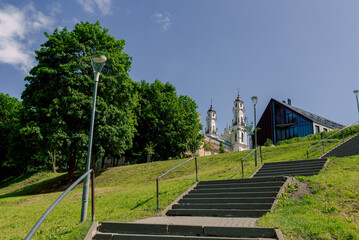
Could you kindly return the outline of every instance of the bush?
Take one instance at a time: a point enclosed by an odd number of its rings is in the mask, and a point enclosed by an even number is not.
[[[264,146],[268,147],[273,145],[273,141],[271,139],[267,138],[264,144]]]

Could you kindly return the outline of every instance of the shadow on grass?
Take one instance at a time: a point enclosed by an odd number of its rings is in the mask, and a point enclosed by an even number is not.
[[[44,181],[26,186],[18,190],[2,195],[0,195],[0,199],[9,197],[24,196],[41,194],[57,192],[62,192],[66,190],[72,183],[82,176],[83,172],[75,172],[73,180],[69,181],[66,173],[60,176]],[[14,179],[11,183],[7,184],[7,186],[13,183],[19,182],[31,176],[32,174],[28,175],[20,176],[20,179]],[[99,176],[103,173],[107,171],[107,169],[99,169],[95,171],[95,177]],[[95,179],[95,188],[96,186],[96,177]],[[81,183],[77,184],[80,185]]]
[[[151,200],[154,199],[154,196],[151,197],[143,201],[136,204],[137,205],[130,209],[133,210],[144,205]]]

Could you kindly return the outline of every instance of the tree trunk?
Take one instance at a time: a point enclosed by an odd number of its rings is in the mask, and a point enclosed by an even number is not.
[[[102,164],[101,168],[104,169],[105,167],[105,154],[102,158]]]
[[[52,167],[55,174],[56,172],[56,151],[55,148],[51,154],[52,162]]]
[[[76,159],[74,155],[73,154],[70,158],[69,163],[68,175],[68,179],[69,181],[73,180],[74,176],[74,174],[76,163]]]
[[[147,153],[147,163],[151,162],[151,157],[150,153]]]

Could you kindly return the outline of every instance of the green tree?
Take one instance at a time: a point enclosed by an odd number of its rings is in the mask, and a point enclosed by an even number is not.
[[[91,65],[90,56],[97,53],[107,56],[107,61],[102,71],[98,87],[93,149],[93,161],[97,160],[106,155],[119,156],[123,154],[125,150],[131,147],[135,129],[134,115],[133,110],[136,105],[136,90],[133,83],[128,74],[131,64],[131,57],[123,51],[125,41],[116,39],[108,33],[108,29],[102,28],[99,22],[94,24],[81,22],[75,25],[73,30],[69,31],[65,28],[61,31],[57,29],[51,34],[45,33],[47,40],[36,53],[37,64],[24,80],[28,82],[22,96],[25,108],[21,132],[37,138],[34,146],[28,146],[33,148],[36,153],[31,152],[31,156],[22,156],[29,159],[29,165],[68,168],[69,178],[72,178],[77,165],[80,170],[85,167],[93,92],[93,71]],[[30,137],[23,134],[25,145],[29,145]],[[42,156],[40,162],[33,159]]]
[[[166,160],[175,157],[183,156],[196,144],[201,141],[200,131],[201,127],[196,109],[197,107],[196,103],[188,96],[177,96],[175,87],[168,83],[164,84],[157,80],[152,84],[142,81],[139,87],[139,105],[136,111],[137,119],[137,132],[133,141],[133,147],[127,154],[128,158],[135,162],[145,162],[149,154],[152,160]]]
[[[219,153],[224,153],[225,152],[223,142],[220,142],[219,151]]]
[[[8,152],[10,140],[12,135],[15,134],[16,129],[19,122],[19,115],[22,105],[20,101],[17,98],[11,97],[7,94],[0,93],[0,179],[4,179],[12,175],[17,171],[15,162],[8,158]]]

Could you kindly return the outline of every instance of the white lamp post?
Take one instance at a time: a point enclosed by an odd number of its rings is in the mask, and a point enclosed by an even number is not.
[[[256,96],[252,96],[251,99],[254,105],[254,123],[255,139],[255,166],[257,166],[257,137],[256,122],[256,105],[258,101],[258,97]]]
[[[95,82],[94,87],[93,104],[91,118],[90,130],[89,137],[89,142],[87,159],[86,168],[86,172],[90,170],[91,156],[92,147],[93,133],[94,125],[95,113],[96,105],[97,89],[100,73],[107,59],[105,56],[98,54],[91,56],[91,61],[93,69],[94,75],[94,80]],[[87,215],[88,201],[89,191],[90,175],[88,175],[84,180],[83,190],[82,203],[81,216],[81,220],[79,221],[83,222],[86,221]]]

